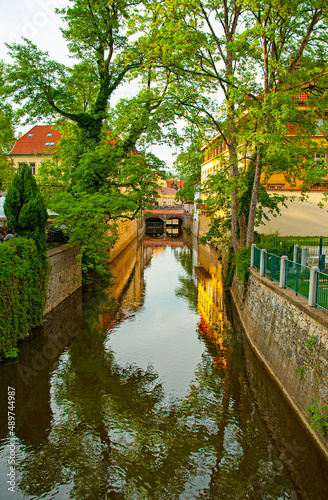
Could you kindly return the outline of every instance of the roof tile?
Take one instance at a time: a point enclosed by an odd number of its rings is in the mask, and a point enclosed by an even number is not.
[[[62,135],[59,131],[54,129],[51,125],[35,125],[34,127],[17,140],[13,148],[10,153],[11,156],[18,155],[33,155],[42,153],[46,155],[50,155],[56,147],[58,141]],[[45,143],[55,143],[55,146],[45,146]],[[48,135],[52,133],[52,136]]]

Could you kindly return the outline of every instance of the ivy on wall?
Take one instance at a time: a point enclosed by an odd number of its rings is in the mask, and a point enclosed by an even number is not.
[[[39,252],[33,239],[22,237],[18,237],[0,244],[0,309],[2,313],[0,317],[0,354],[5,352],[12,347],[16,346],[18,340],[27,335],[30,329],[41,323],[47,295],[47,283],[49,275],[49,265],[43,254]]]

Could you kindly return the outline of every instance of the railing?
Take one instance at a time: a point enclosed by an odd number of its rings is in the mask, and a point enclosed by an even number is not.
[[[317,277],[316,296],[315,305],[328,311],[328,275],[321,272],[317,272]]]
[[[265,273],[267,277],[268,277],[272,280],[277,281],[279,282],[280,276],[280,267],[281,259],[280,257],[273,254],[267,253],[266,254],[266,260]]]
[[[286,255],[290,260],[309,267],[314,265],[318,265],[319,269],[324,272],[326,261],[328,262],[328,237],[277,237],[275,236],[271,238],[267,237],[264,241],[264,245],[268,251],[277,256]],[[260,243],[263,238],[258,235],[258,240]]]
[[[259,272],[260,268],[261,250],[256,247],[254,247],[254,260],[253,267],[255,267]]]
[[[296,292],[296,295],[300,295],[308,299],[309,297],[310,270],[311,269],[297,263],[286,260],[286,279],[285,284],[286,288],[290,289]]]
[[[299,263],[295,260],[289,260],[286,255],[280,256],[269,253],[264,249],[259,249],[253,243],[251,255],[251,266],[257,269],[261,276],[265,276],[274,281],[279,282],[279,287],[288,289],[295,291],[296,295],[300,295],[307,299],[310,306],[319,307],[328,311],[328,274],[321,272],[318,267],[314,266],[311,268]]]

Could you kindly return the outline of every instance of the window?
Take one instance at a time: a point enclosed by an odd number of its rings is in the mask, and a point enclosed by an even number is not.
[[[327,121],[326,119],[322,118],[317,118],[316,122],[317,126],[316,130],[316,134],[325,134],[328,132]]]
[[[316,166],[321,167],[327,168],[326,167],[326,153],[317,153],[316,152],[315,157]]]
[[[18,168],[21,168],[24,164],[25,163],[18,163]]]
[[[35,175],[36,173],[36,168],[35,163],[29,163],[29,164],[31,168],[32,175]]]
[[[52,133],[48,133],[47,136],[48,137],[52,137]]]
[[[46,141],[45,146],[55,146],[55,143],[53,142],[47,142]]]
[[[318,118],[316,121],[317,125],[316,132],[316,134],[322,134],[323,120],[322,118]]]
[[[29,137],[33,137],[33,133],[30,133],[26,136]]]

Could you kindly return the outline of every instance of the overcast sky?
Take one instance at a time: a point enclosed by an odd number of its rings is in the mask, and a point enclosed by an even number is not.
[[[69,4],[68,0],[5,0],[1,1],[6,4],[1,6],[0,27],[0,58],[6,61],[10,61],[5,43],[21,42],[21,37],[27,38],[37,45],[39,49],[49,52],[50,58],[68,65],[72,64],[72,60],[68,57],[68,53],[65,40],[61,37],[60,27],[63,26],[59,15],[54,12],[56,7],[61,8]],[[172,149],[164,146],[152,146],[152,152],[171,166],[175,158],[172,155]],[[124,85],[116,94],[116,99],[123,97],[129,97],[135,94],[135,88],[131,85]],[[28,126],[19,128],[24,134],[29,128]]]

